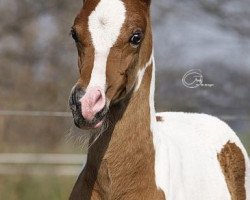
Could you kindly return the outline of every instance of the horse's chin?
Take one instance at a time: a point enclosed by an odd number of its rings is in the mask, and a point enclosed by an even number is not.
[[[107,118],[107,114],[109,109],[108,106],[105,106],[100,112],[95,115],[95,116],[92,120],[88,120],[84,119],[82,114],[80,110],[74,111],[74,110],[72,111],[75,125],[78,128],[84,130],[96,130],[100,129],[104,125],[105,121]]]
[[[77,124],[77,123],[75,124],[78,128],[83,130],[87,130],[91,131],[91,130],[95,131],[96,130],[101,129],[104,124],[105,120],[105,115],[102,119],[93,121],[94,122],[86,122],[85,120],[85,122],[81,124]]]
[[[104,120],[101,120],[101,121],[97,123],[94,127],[96,129],[101,128],[104,122]]]
[[[97,130],[101,128],[104,122],[104,120],[102,120],[98,122],[97,123],[86,126],[81,127],[81,129],[86,130]]]

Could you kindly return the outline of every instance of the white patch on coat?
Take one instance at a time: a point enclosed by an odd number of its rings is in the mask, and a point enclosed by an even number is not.
[[[98,4],[94,11],[90,14],[88,24],[91,35],[92,40],[95,50],[94,65],[90,81],[88,88],[95,87],[97,86],[102,88],[105,92],[106,84],[106,69],[107,61],[111,47],[115,44],[120,34],[120,31],[125,20],[126,14],[126,9],[123,2],[120,0],[101,0]]]
[[[155,150],[155,178],[157,187],[163,191],[167,199],[176,200],[199,200],[203,199],[210,200],[227,200],[231,199],[224,175],[216,155],[221,152],[225,144],[229,141],[236,144],[243,152],[247,167],[246,176],[247,199],[250,200],[249,187],[250,174],[249,173],[249,161],[247,153],[239,139],[231,128],[227,124],[215,117],[204,114],[169,112],[156,114],[154,102],[155,80],[155,63],[153,58],[153,70],[150,91],[151,130],[153,135],[153,139]],[[163,121],[159,122],[156,121],[156,115],[162,117]]]
[[[144,75],[145,72],[148,67],[152,64],[153,60],[153,53],[150,57],[149,61],[147,62],[143,68],[139,69],[137,76],[137,83],[135,88],[135,92],[138,91],[139,87],[140,88]]]
[[[166,113],[157,113],[157,115],[162,117],[165,122],[157,123],[157,132],[153,132],[155,140],[156,158],[156,183],[165,193],[169,199],[190,199],[194,200],[207,199],[219,199],[224,200],[231,199],[224,175],[216,155],[221,152],[225,144],[229,141],[236,144],[242,151],[245,159],[248,164],[248,158],[247,153],[239,139],[231,128],[225,123],[217,118],[205,114],[183,113],[174,113],[168,112]]]
[[[246,164],[247,162],[246,175],[246,181],[245,179],[246,183],[246,190],[247,198],[245,199],[250,200],[250,162],[248,159],[247,161]]]

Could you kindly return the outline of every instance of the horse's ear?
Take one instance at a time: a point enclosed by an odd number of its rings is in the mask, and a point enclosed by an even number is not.
[[[151,5],[151,0],[141,0],[141,1],[149,6]]]

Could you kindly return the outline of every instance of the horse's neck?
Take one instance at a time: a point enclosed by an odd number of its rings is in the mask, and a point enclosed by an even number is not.
[[[120,159],[119,161],[124,165],[123,159],[128,159],[129,157],[132,161],[137,152],[143,154],[149,154],[149,148],[151,151],[152,147],[151,145],[152,139],[152,135],[150,129],[150,108],[149,97],[150,91],[151,71],[150,67],[145,74],[144,79],[138,91],[133,94],[129,101],[127,105],[125,105],[124,112],[121,117],[116,123],[113,131],[111,137],[107,151],[107,154],[103,157],[106,159],[113,159],[112,155],[117,155]],[[145,160],[145,157],[140,157],[144,160]],[[120,108],[113,108],[117,110]]]
[[[70,200],[76,200],[91,199],[95,200],[104,199],[152,199],[159,200],[164,199],[164,193],[156,188],[154,168],[155,155],[151,130],[151,122],[155,120],[151,118],[153,108],[152,102],[153,94],[151,80],[154,81],[153,65],[151,64],[146,70],[141,84],[138,90],[131,97],[128,102],[111,108],[110,115],[111,125],[108,130],[104,131],[95,143],[91,147],[88,153],[88,158],[87,163],[74,188],[71,195]]]
[[[124,189],[131,191],[140,189],[141,190],[147,189],[153,194],[149,194],[154,196],[156,192],[154,170],[154,151],[152,134],[150,128],[150,85],[152,77],[152,64],[146,70],[143,80],[139,89],[131,97],[127,104],[123,105],[122,109],[120,108],[114,107],[112,112],[116,113],[119,110],[123,110],[120,119],[116,119],[114,126],[114,128],[103,133],[95,144],[91,148],[88,154],[88,162],[85,170],[96,168],[96,182],[94,188],[99,187],[96,189],[105,193],[110,193],[109,189],[112,188],[112,190],[115,194],[124,193]],[[112,115],[117,117],[117,114]]]

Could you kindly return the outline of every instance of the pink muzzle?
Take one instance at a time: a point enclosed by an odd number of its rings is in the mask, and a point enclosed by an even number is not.
[[[106,100],[104,91],[99,87],[93,87],[89,89],[87,89],[86,93],[80,100],[81,104],[82,114],[83,118],[88,121],[92,121],[95,118],[96,114],[100,112],[105,106]]]

